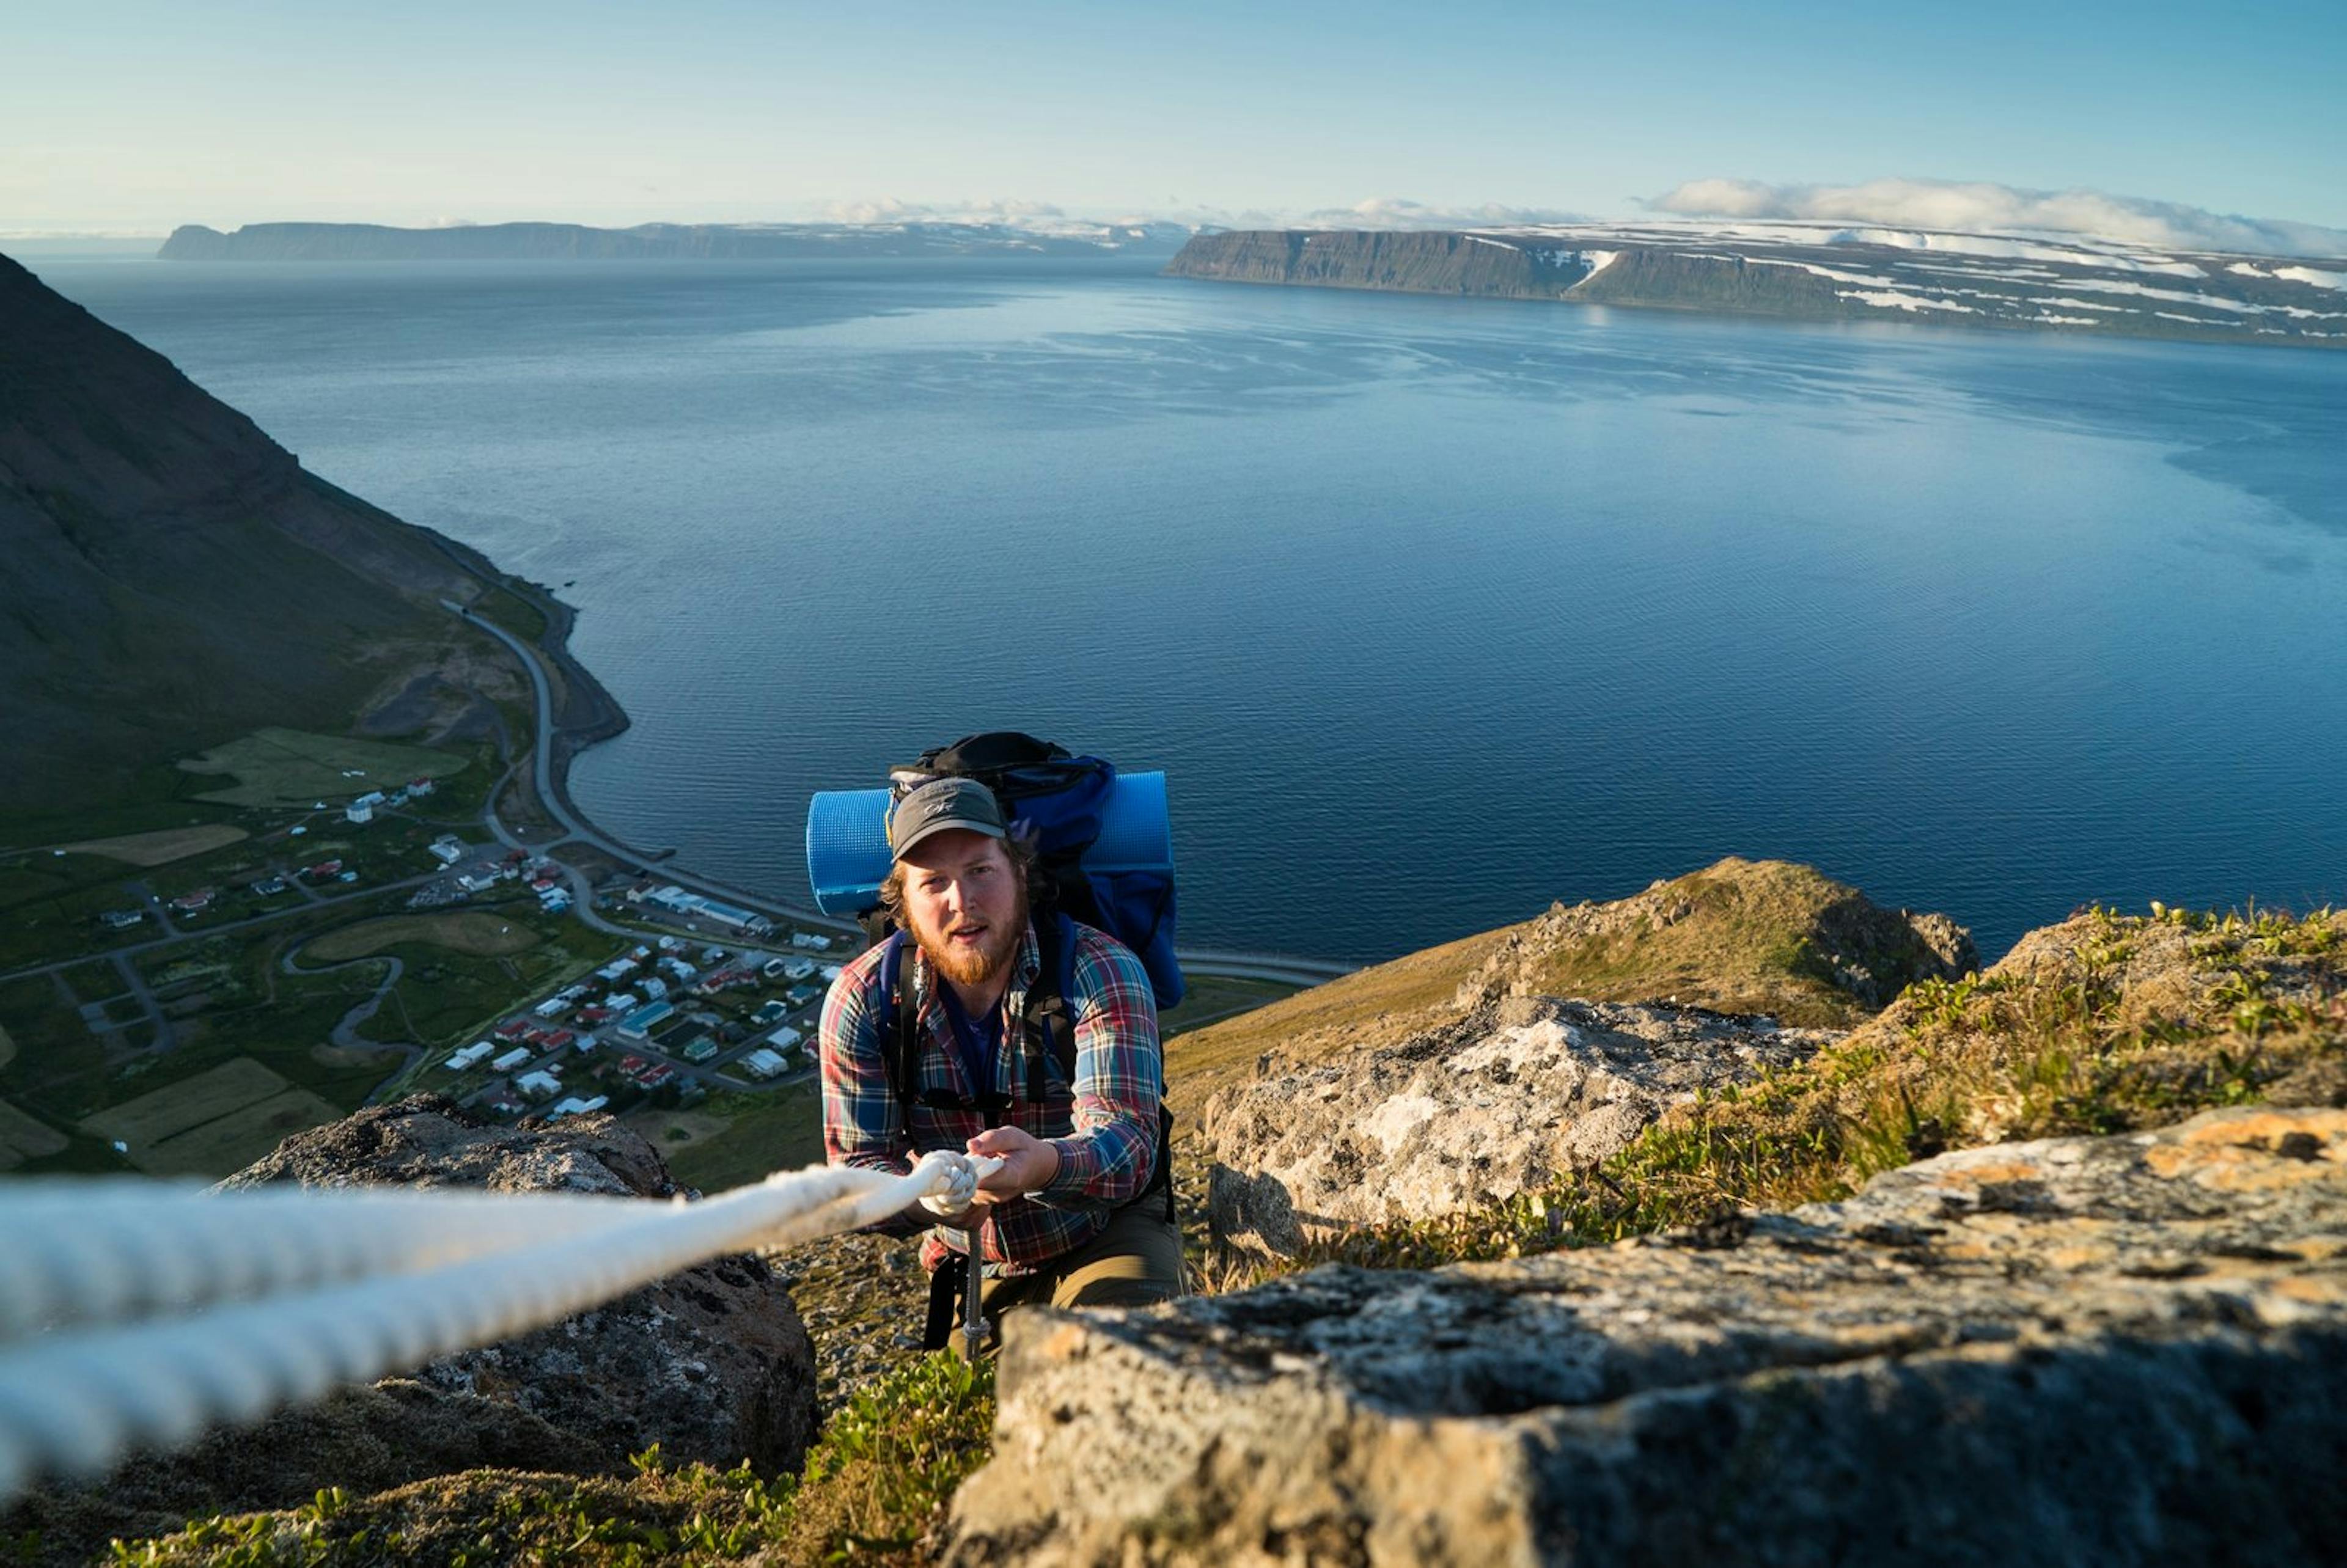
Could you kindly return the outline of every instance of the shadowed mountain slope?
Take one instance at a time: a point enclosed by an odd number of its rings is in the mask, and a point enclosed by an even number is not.
[[[0,721],[11,741],[0,756],[0,811],[51,809],[107,800],[141,770],[267,723],[342,730],[378,691],[479,644],[436,601],[468,601],[481,589],[465,553],[316,479],[249,419],[199,388],[167,360],[58,295],[14,261],[0,257],[0,556],[8,565],[0,588]]]

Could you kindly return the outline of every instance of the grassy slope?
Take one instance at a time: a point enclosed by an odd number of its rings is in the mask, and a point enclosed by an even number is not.
[[[1461,939],[1355,972],[1226,1020],[1178,1035],[1167,1046],[1168,1100],[1179,1119],[1194,1123],[1198,1110],[1214,1089],[1250,1077],[1261,1055],[1275,1049],[1290,1055],[1320,1047],[1332,1050],[1358,1040],[1381,1023],[1410,1016],[1447,1000],[1463,979],[1520,927],[1510,927]]]
[[[1877,1000],[1857,993],[1837,969],[1850,963],[1874,976],[1904,976],[1930,961],[1922,945],[1901,919],[1806,865],[1732,858],[1657,886],[1604,912],[1593,909],[1578,921],[1561,915],[1553,924],[1563,928],[1521,968],[1523,989],[1617,1002],[1665,999],[1726,1012],[1771,1014],[1799,1027],[1851,1027],[1872,1016],[1904,983],[1893,980]]]
[[[1538,919],[1409,954],[1181,1037],[1168,1050],[1169,1097],[1178,1115],[1190,1122],[1213,1091],[1248,1077],[1266,1051],[1299,1062],[1414,1032],[1488,962],[1507,958],[1510,977],[1525,990],[1601,1000],[1642,1001],[1666,999],[1730,1012],[1768,1012],[1794,1024],[1850,1028],[1878,1009],[1840,985],[1820,955],[1832,949],[1885,976],[1917,961],[1919,950],[1896,917],[1806,866],[1729,858],[1612,904],[1559,907]]]

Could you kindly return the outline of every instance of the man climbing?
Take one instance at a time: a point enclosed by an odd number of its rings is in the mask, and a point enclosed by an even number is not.
[[[921,1253],[933,1276],[928,1343],[942,1346],[970,1237],[981,1239],[987,1317],[1020,1305],[1147,1305],[1178,1294],[1181,1252],[1163,1144],[1162,1060],[1151,981],[1139,958],[1112,937],[1051,911],[1030,920],[1029,849],[1011,835],[995,794],[972,778],[938,776],[901,795],[887,822],[893,866],[880,897],[899,931],[845,968],[827,995],[819,1030],[826,1154],[830,1162],[897,1173],[931,1150],[997,1157],[1002,1165],[879,1226],[899,1235],[933,1226]]]

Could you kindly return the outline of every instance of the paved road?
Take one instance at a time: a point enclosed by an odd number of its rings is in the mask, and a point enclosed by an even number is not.
[[[542,854],[570,839],[579,840],[628,863],[644,865],[650,857],[592,829],[561,803],[555,791],[552,772],[554,730],[549,683],[536,651],[513,634],[466,609],[446,600],[443,605],[474,626],[503,641],[521,661],[531,680],[536,701],[537,737],[533,758],[534,783],[539,798],[568,835],[554,845],[532,846]],[[1353,971],[1352,966],[1272,955],[1184,948],[1179,954],[1185,972],[1215,977],[1258,979],[1310,986]],[[853,931],[852,924],[820,913],[758,897],[755,904],[802,923],[835,931]],[[661,875],[691,890],[713,891],[725,898],[745,897],[738,888],[666,866]],[[616,930],[591,918],[591,900],[576,873],[569,873],[577,893],[577,911],[598,929]],[[511,848],[524,846],[493,821],[492,831]]]
[[[126,958],[185,940],[200,938],[313,912],[316,905],[290,904],[273,911],[217,925],[174,930],[149,941],[129,945],[103,954],[85,954],[0,974],[0,982],[61,970],[97,958]],[[361,887],[340,897],[321,899],[322,904],[331,907],[374,897],[389,892],[418,887],[437,878],[438,871],[430,874]]]
[[[117,952],[113,957],[114,965],[131,996],[137,999],[154,1030],[153,1050],[169,1051],[177,1043],[175,1033],[139,971],[125,952]]]

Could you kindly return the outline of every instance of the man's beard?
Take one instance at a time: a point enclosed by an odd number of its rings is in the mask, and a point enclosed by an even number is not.
[[[1009,920],[988,932],[985,939],[975,950],[946,941],[933,940],[929,933],[917,929],[914,934],[918,946],[930,963],[948,979],[959,986],[982,986],[998,976],[1014,960],[1027,925],[1029,910],[1027,900],[1022,892]]]

